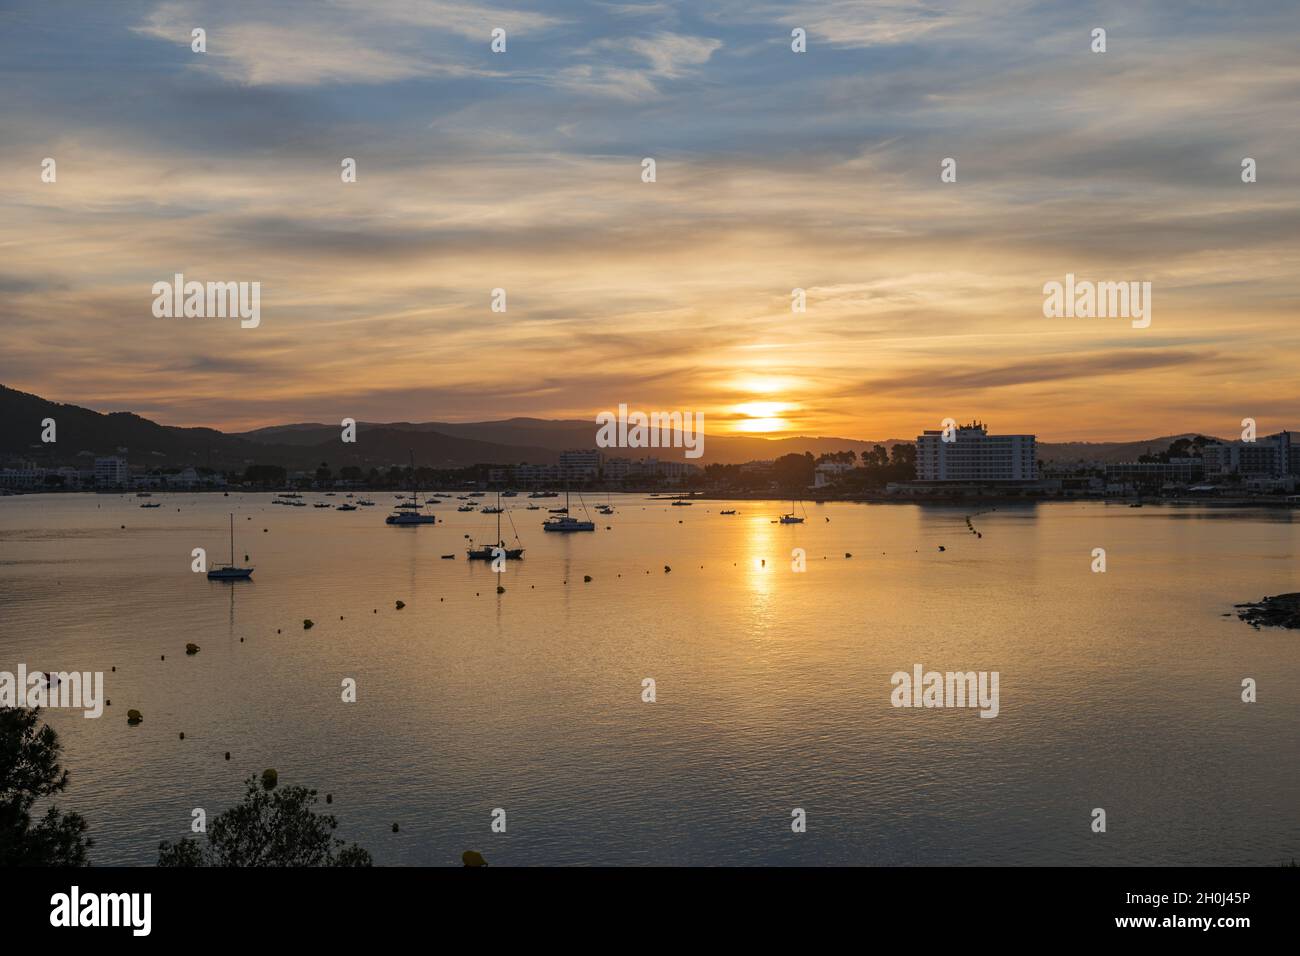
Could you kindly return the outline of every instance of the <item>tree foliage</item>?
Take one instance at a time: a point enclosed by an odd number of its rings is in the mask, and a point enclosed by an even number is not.
[[[85,836],[88,824],[78,813],[62,813],[52,803],[34,825],[31,812],[37,802],[63,792],[68,787],[69,775],[59,764],[61,745],[52,727],[40,724],[39,708],[0,708],[0,866],[83,866],[88,864],[88,851],[94,841]]]
[[[348,845],[332,835],[338,821],[331,815],[316,813],[317,791],[294,785],[267,791],[258,777],[250,776],[245,782],[246,791],[242,802],[219,816],[208,825],[206,844],[187,837],[175,844],[164,842],[160,845],[158,866],[183,867],[208,866],[237,867],[296,867],[371,866],[373,860],[368,852],[355,844]]]

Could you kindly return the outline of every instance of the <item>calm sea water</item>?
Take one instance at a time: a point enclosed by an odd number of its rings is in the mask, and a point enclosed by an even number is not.
[[[545,535],[523,497],[509,500],[527,555],[501,575],[464,559],[465,533],[491,537],[491,517],[436,507],[446,523],[410,529],[384,526],[385,504],[351,513],[270,505],[270,495],[154,495],[163,508],[142,511],[135,497],[75,495],[0,498],[0,669],[104,670],[112,704],[98,721],[65,711],[45,712],[64,742],[73,784],[60,802],[89,818],[98,864],[152,864],[160,841],[188,836],[192,807],[213,815],[239,801],[243,777],[274,766],[281,780],[331,793],[341,836],[369,848],[379,864],[454,864],[471,847],[496,864],[1274,864],[1300,855],[1299,632],[1253,629],[1226,614],[1233,604],[1299,588],[1300,523],[1289,512],[1079,503],[1005,507],[972,519],[982,539],[965,531],[966,506],[810,504],[805,525],[772,524],[785,502],[698,503],[687,508],[625,495],[591,535]],[[999,671],[1001,713],[890,708],[890,675],[919,663],[927,669]],[[236,513],[236,550],[257,568],[251,583],[214,583],[189,570],[193,547],[225,560],[228,512]],[[1259,703],[1240,702],[1242,678],[1257,679]],[[1108,573],[1091,573],[1092,548],[1107,548]],[[1108,833],[1090,832],[1092,808],[1106,809]],[[358,681],[358,703],[341,702],[343,678]],[[807,833],[790,832],[794,807],[807,810]],[[506,809],[507,832],[490,833],[493,808]],[[791,572],[791,549],[806,549],[807,572]],[[657,703],[641,702],[644,677],[657,681]],[[141,709],[145,722],[128,728],[126,709]]]

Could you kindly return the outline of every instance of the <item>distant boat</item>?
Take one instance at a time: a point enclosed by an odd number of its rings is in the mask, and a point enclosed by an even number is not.
[[[143,503],[139,506],[142,508],[149,509],[159,508],[161,507],[161,503]]]
[[[346,502],[339,504],[335,510],[344,511],[354,511],[358,510],[357,506]]]
[[[493,509],[482,509],[486,513],[495,513],[497,517],[496,526],[497,545],[475,548],[471,546],[467,551],[467,557],[472,560],[492,560],[497,557],[498,550],[504,552],[504,557],[509,560],[517,560],[522,559],[524,551],[523,547],[513,548],[506,548],[505,543],[501,536],[501,515],[504,509],[499,506],[499,494],[498,497],[498,506]],[[518,536],[516,531],[516,540],[518,543]],[[511,519],[512,529],[514,523]]]
[[[457,508],[457,512],[472,512],[476,510],[474,505],[470,504],[465,504]]]
[[[313,505],[313,507],[318,508],[329,508],[332,506],[328,503],[318,502]]]
[[[529,498],[537,499],[546,498],[558,498],[558,492],[544,492],[538,491],[530,494]]]
[[[499,514],[505,510],[499,506],[494,507],[488,506],[479,510],[484,514]]]
[[[691,506],[693,503],[689,501],[681,500],[676,500],[672,502],[672,506]]]
[[[526,506],[526,510],[540,510],[540,506],[535,504],[530,504]]]
[[[500,494],[500,497],[516,497],[518,492],[513,491],[505,491]]]
[[[141,491],[137,493],[136,497],[141,498],[147,498],[152,496],[150,492]]]
[[[358,505],[366,507],[371,507],[375,506],[375,502],[371,500],[367,499],[362,499],[357,502]]]
[[[566,488],[566,506],[562,515],[555,515],[544,522],[543,527],[544,531],[565,533],[589,531],[595,531],[595,522],[588,520],[581,520],[571,517],[568,513],[569,493]]]
[[[792,508],[791,512],[783,515],[779,518],[779,523],[784,524],[792,524],[803,523],[806,518],[806,510],[804,516],[796,516],[793,512],[794,500],[791,501]]]
[[[410,455],[412,478],[412,486],[411,501],[407,503],[400,503],[396,506],[397,510],[385,519],[386,524],[394,526],[413,526],[425,524],[436,524],[437,516],[422,514],[415,474],[413,451]]]
[[[211,580],[235,580],[248,579],[253,572],[253,568],[242,568],[235,565],[234,560],[233,513],[230,513],[230,563],[226,565],[220,565],[207,570],[207,578]]]
[[[723,510],[719,512],[722,515],[732,515],[736,514],[736,510]]]

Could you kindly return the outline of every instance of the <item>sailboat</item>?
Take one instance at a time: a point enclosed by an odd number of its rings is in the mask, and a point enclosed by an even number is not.
[[[230,541],[231,555],[229,564],[216,566],[207,571],[207,578],[211,580],[240,580],[250,578],[254,569],[237,567],[234,563],[233,524],[233,513],[230,513]]]
[[[791,512],[783,515],[779,518],[779,523],[784,524],[794,524],[803,523],[806,518],[806,510],[804,516],[796,516],[793,512],[794,501],[792,498],[791,503]]]
[[[414,461],[413,450],[410,454],[412,477],[412,489],[411,502],[399,504],[396,510],[385,519],[386,524],[396,526],[410,526],[436,523],[437,519],[435,515],[423,513],[419,500]]]
[[[595,531],[594,521],[577,519],[568,514],[569,504],[569,492],[566,488],[566,502],[564,513],[555,515],[544,522],[543,529],[548,532],[560,532],[564,533],[586,531]]]
[[[467,551],[467,557],[472,560],[493,560],[496,556],[498,549],[502,550],[506,559],[513,560],[522,559],[524,551],[523,547],[515,548],[506,548],[505,543],[501,536],[501,521],[500,516],[503,510],[499,505],[500,496],[498,493],[498,504],[493,513],[497,515],[496,528],[497,545],[478,548],[470,547]],[[516,541],[520,540],[516,532]],[[513,529],[513,522],[511,518],[511,524]]]

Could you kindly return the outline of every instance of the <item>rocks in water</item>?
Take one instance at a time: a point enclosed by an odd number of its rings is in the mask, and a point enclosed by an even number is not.
[[[939,546],[938,547],[938,551],[942,552],[946,551],[946,547],[941,545]]]
[[[667,573],[671,572],[671,567],[665,564],[664,568],[664,572]]]
[[[591,583],[593,579],[591,575],[584,575],[584,583]]]
[[[186,643],[186,654],[191,656],[197,654],[200,650],[200,646],[194,643]]]
[[[1274,626],[1295,629],[1300,627],[1300,591],[1274,596],[1266,596],[1259,602],[1234,605],[1239,618],[1257,629],[1262,626]]]
[[[844,557],[847,559],[852,558],[852,554],[849,552],[845,552],[845,553]]]
[[[278,783],[278,775],[276,770],[269,768],[263,771],[261,778],[262,784],[265,790],[269,791],[274,789]]]
[[[135,725],[140,723],[143,719],[142,715],[138,709],[128,709],[127,721],[129,725]]]
[[[397,610],[401,610],[406,606],[404,601],[397,600],[395,606]]]
[[[469,850],[462,853],[462,862],[465,867],[486,867],[488,864],[482,855],[477,851]]]
[[[309,619],[304,619],[303,624],[303,629],[306,630],[310,629],[314,626],[314,622]]]

